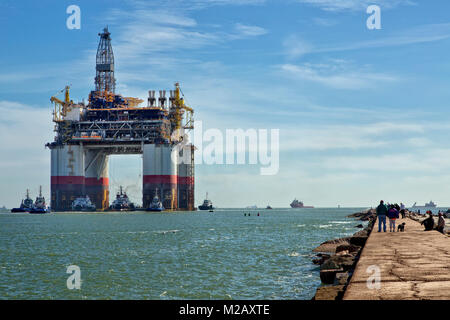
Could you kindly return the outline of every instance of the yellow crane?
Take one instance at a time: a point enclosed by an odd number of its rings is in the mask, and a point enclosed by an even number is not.
[[[184,102],[184,100],[181,96],[182,94],[179,83],[175,83],[175,94],[173,103],[175,110],[172,111],[171,120],[173,130],[177,130],[181,128],[182,124],[182,120],[183,114],[186,110],[186,123],[182,128],[189,129],[194,129],[194,124],[193,115],[194,111],[191,107],[187,106]]]
[[[68,112],[71,105],[73,105],[73,101],[70,98],[69,92],[70,86],[68,85],[63,89],[59,92],[56,94],[59,94],[65,91],[65,97],[64,101],[61,100],[54,96],[51,97],[50,100],[54,105],[53,120],[55,122],[59,122],[64,120],[63,118],[67,115],[67,111]]]

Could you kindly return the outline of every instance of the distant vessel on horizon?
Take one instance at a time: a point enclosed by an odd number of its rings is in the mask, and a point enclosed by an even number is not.
[[[413,208],[421,207],[430,208],[436,208],[437,206],[434,202],[430,200],[430,202],[429,203],[425,203],[425,205],[423,206],[417,206],[417,202],[414,203],[412,207]]]
[[[35,202],[32,208],[29,212],[31,214],[44,214],[49,212],[49,210],[47,208],[45,199],[43,195],[42,194],[42,186],[40,186],[39,191],[39,196],[37,197],[36,198]]]
[[[203,203],[203,204],[198,207],[200,211],[201,210],[211,210],[215,209],[212,204],[211,200],[208,200],[208,193],[206,193],[206,198]]]
[[[29,189],[27,189],[26,196],[26,198],[22,200],[21,204],[19,208],[15,208],[11,209],[12,214],[13,213],[22,212],[29,212],[32,210],[33,206],[33,200],[30,198],[29,193]]]
[[[314,206],[305,206],[303,202],[296,199],[294,199],[291,204],[290,203],[291,208],[314,208]]]

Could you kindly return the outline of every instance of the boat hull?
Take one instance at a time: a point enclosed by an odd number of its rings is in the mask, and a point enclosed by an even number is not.
[[[202,205],[197,208],[200,210],[204,210],[202,211],[209,210],[214,210],[214,207],[210,206],[204,206]]]
[[[314,206],[291,206],[291,208],[297,209],[298,208],[314,208]]]
[[[31,210],[29,209],[17,208],[13,208],[12,210],[11,208],[11,213],[23,213],[28,212]]]
[[[32,209],[32,210],[28,212],[31,214],[46,214],[49,212],[45,209]]]
[[[110,207],[110,211],[136,211],[136,207],[135,209],[134,205],[132,206],[123,206],[117,205],[113,205]]]

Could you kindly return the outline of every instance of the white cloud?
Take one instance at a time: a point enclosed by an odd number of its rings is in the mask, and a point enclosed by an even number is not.
[[[369,88],[374,86],[374,84],[382,82],[391,82],[399,79],[389,74],[378,73],[366,71],[366,72],[352,70],[342,71],[337,71],[334,65],[315,64],[305,64],[301,65],[285,64],[280,67],[282,71],[296,79],[310,81],[314,82],[338,89],[350,89],[354,90],[364,88]]]
[[[296,35],[290,35],[284,40],[282,44],[284,48],[284,52],[287,56],[289,59],[293,59],[298,58],[304,55],[315,51],[315,49],[313,45],[307,41],[303,39],[302,39]]]
[[[358,10],[365,10],[369,5],[376,4],[384,8],[388,9],[396,7],[402,5],[414,5],[415,3],[409,0],[375,0],[377,1],[369,0],[297,0],[298,2],[316,6],[326,11],[340,11],[349,10],[353,11]]]
[[[426,147],[432,145],[433,143],[430,139],[422,137],[415,137],[407,140],[406,142],[413,147],[420,148]]]
[[[419,175],[424,174],[439,174],[450,171],[450,164],[447,160],[450,155],[450,149],[432,149],[427,151],[427,154],[432,154],[433,156],[424,157],[421,153],[393,152],[385,152],[376,156],[357,156],[327,157],[322,163],[325,168],[340,171],[353,171],[369,173],[375,171],[389,173],[409,172]]]
[[[316,17],[311,20],[316,24],[316,25],[325,27],[329,27],[337,25],[339,23],[335,20],[326,18]]]
[[[178,53],[184,50],[210,49],[231,41],[251,37],[261,36],[269,32],[263,27],[245,24],[239,22],[229,26],[217,26],[213,29],[208,25],[199,24],[195,19],[189,16],[190,11],[178,10],[182,4],[178,4],[173,7],[165,6],[157,7],[153,5],[140,5],[128,11],[112,9],[108,15],[110,30],[112,34],[114,51],[118,61],[122,61],[120,65],[129,64],[139,64],[144,65],[155,64],[155,61],[161,61],[160,66],[164,65],[167,60],[175,60],[169,54]],[[223,5],[227,4],[234,5],[249,3],[249,4],[260,3],[253,1],[214,1],[209,5]],[[192,61],[178,59],[177,64],[191,64]],[[201,1],[200,4],[208,4]]]
[[[257,26],[245,25],[240,23],[236,23],[235,25],[235,29],[238,35],[241,36],[258,36],[266,34],[268,32],[265,29]]]
[[[413,44],[426,43],[444,40],[450,38],[450,23],[444,23],[440,24],[434,24],[422,25],[408,29],[405,29],[373,40],[359,41],[347,44],[341,44],[333,46],[312,46],[308,53],[321,53],[332,52],[347,51],[365,49],[387,47],[405,46]],[[299,41],[300,45],[303,43]]]
[[[415,139],[425,139],[421,137],[426,128],[423,125],[414,123],[412,124],[406,124],[390,122],[375,122],[367,124],[354,124],[336,125],[330,124],[310,126],[306,123],[298,128],[281,128],[282,135],[281,146],[281,150],[292,150],[303,151],[308,150],[325,151],[343,149],[351,150],[372,149],[377,149],[396,146],[394,145],[403,145],[406,140],[408,143],[413,135]],[[400,135],[406,135],[406,138]]]
[[[146,1],[132,1],[136,4],[140,4],[142,6],[148,7],[150,6],[158,8],[165,7],[173,8],[175,7],[180,9],[189,10],[200,10],[208,7],[217,6],[235,6],[256,5],[260,5],[266,3],[266,0],[188,0],[190,1],[182,0],[152,0],[151,4]]]
[[[411,28],[389,33],[371,40],[355,41],[351,43],[341,43],[337,45],[330,44],[328,45],[317,45],[296,35],[290,35],[283,40],[282,44],[284,48],[284,53],[288,59],[292,59],[299,58],[307,54],[311,54],[335,52],[348,51],[375,48],[403,46],[415,44],[434,42],[445,40],[450,38],[450,23],[442,23],[440,24],[430,24],[415,26]]]

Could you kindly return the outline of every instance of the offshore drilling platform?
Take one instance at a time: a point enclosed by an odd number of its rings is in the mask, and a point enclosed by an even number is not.
[[[165,90],[159,90],[159,98],[155,98],[155,91],[150,90],[146,108],[138,106],[144,101],[137,98],[125,97],[115,93],[114,58],[110,34],[106,27],[103,32],[99,33],[100,39],[96,57],[95,90],[90,92],[88,104],[83,103],[74,103],[70,98],[68,85],[59,93],[66,93],[63,101],[54,96],[50,100],[54,104],[53,119],[56,134],[54,141],[46,145],[51,151],[51,207],[53,211],[70,211],[72,203],[76,198],[88,195],[99,211],[109,208],[109,193],[108,160],[110,155],[121,154],[141,154],[143,161],[143,207],[147,208],[156,193],[164,206],[168,210],[195,210],[194,201],[194,146],[183,140],[187,131],[194,129],[193,110],[185,104],[178,82],[167,100]]]

